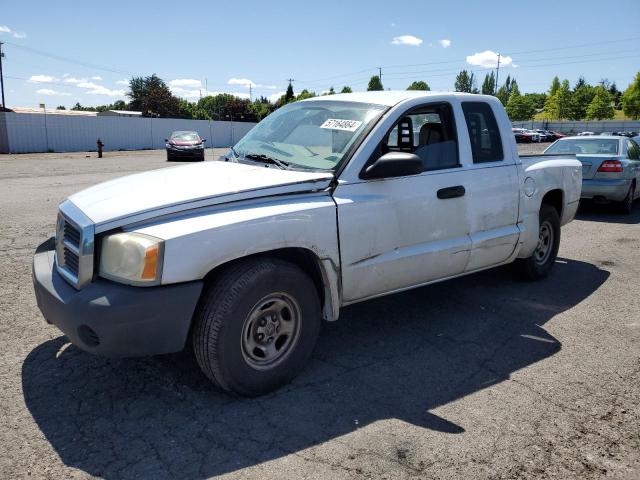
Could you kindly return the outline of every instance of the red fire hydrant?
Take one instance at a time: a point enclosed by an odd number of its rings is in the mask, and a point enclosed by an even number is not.
[[[97,144],[98,158],[102,158],[102,156],[104,144],[101,140],[102,139],[98,138],[96,144]]]

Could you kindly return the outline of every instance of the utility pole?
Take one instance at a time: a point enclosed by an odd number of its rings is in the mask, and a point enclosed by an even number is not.
[[[249,83],[250,97],[250,102],[252,102],[252,85],[253,84]]]
[[[382,67],[378,67],[379,71],[379,78],[381,85],[382,83]]]
[[[497,65],[496,74],[495,91],[496,96],[499,87],[498,86],[498,80],[500,64],[501,55],[498,52]]]
[[[6,108],[5,98],[4,91],[4,85],[3,76],[2,61],[4,54],[2,51],[2,47],[3,43],[1,41],[0,44],[0,86],[2,102],[2,108]]]

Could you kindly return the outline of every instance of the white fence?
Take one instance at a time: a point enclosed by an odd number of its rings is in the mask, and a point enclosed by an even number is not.
[[[640,132],[640,121],[613,121],[609,120],[607,121],[518,121],[512,122],[513,126],[517,128],[538,129],[544,129],[554,131],[569,133],[577,133],[585,131],[590,131],[595,133],[628,131],[627,132]]]
[[[98,138],[103,142],[105,150],[132,150],[164,148],[164,139],[168,137],[172,131],[181,130],[197,131],[201,137],[207,139],[207,147],[226,147],[234,144],[246,134],[256,123],[240,122],[150,118],[134,118],[103,116],[70,116],[72,115],[0,112],[0,153],[11,153],[93,151],[97,149],[96,142]]]

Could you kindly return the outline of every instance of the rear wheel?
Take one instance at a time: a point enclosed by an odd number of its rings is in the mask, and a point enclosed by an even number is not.
[[[517,259],[514,265],[520,274],[527,279],[534,280],[547,277],[551,271],[556,260],[560,241],[560,219],[557,210],[550,205],[542,204],[539,217],[538,243],[533,253],[529,258],[521,259]]]
[[[196,358],[203,372],[219,387],[242,395],[253,396],[271,391],[290,381],[302,368],[310,356],[317,340],[321,322],[321,315],[319,301],[313,281],[295,265],[277,259],[262,258],[239,263],[229,268],[204,293],[194,319],[193,345]]]
[[[621,202],[620,207],[622,213],[627,214],[631,214],[633,209],[633,205],[635,194],[635,184],[632,183],[625,199]]]
[[[171,152],[167,151],[167,161],[173,161],[173,156],[169,153]]]

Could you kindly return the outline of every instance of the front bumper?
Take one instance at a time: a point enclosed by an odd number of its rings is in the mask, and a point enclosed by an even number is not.
[[[624,200],[629,190],[631,184],[631,180],[623,179],[583,179],[581,198],[584,199],[594,199],[592,198],[603,199],[613,201],[620,201]]]
[[[204,158],[205,149],[202,148],[200,149],[193,148],[189,149],[182,149],[166,148],[167,154],[173,157],[190,158]]]
[[[52,238],[38,247],[33,259],[33,282],[38,306],[46,320],[60,329],[73,344],[86,351],[96,354],[111,357],[144,356],[176,352],[184,348],[194,311],[202,289],[202,281],[155,287],[132,287],[101,279],[88,284],[81,290],[74,289],[56,271]]]

